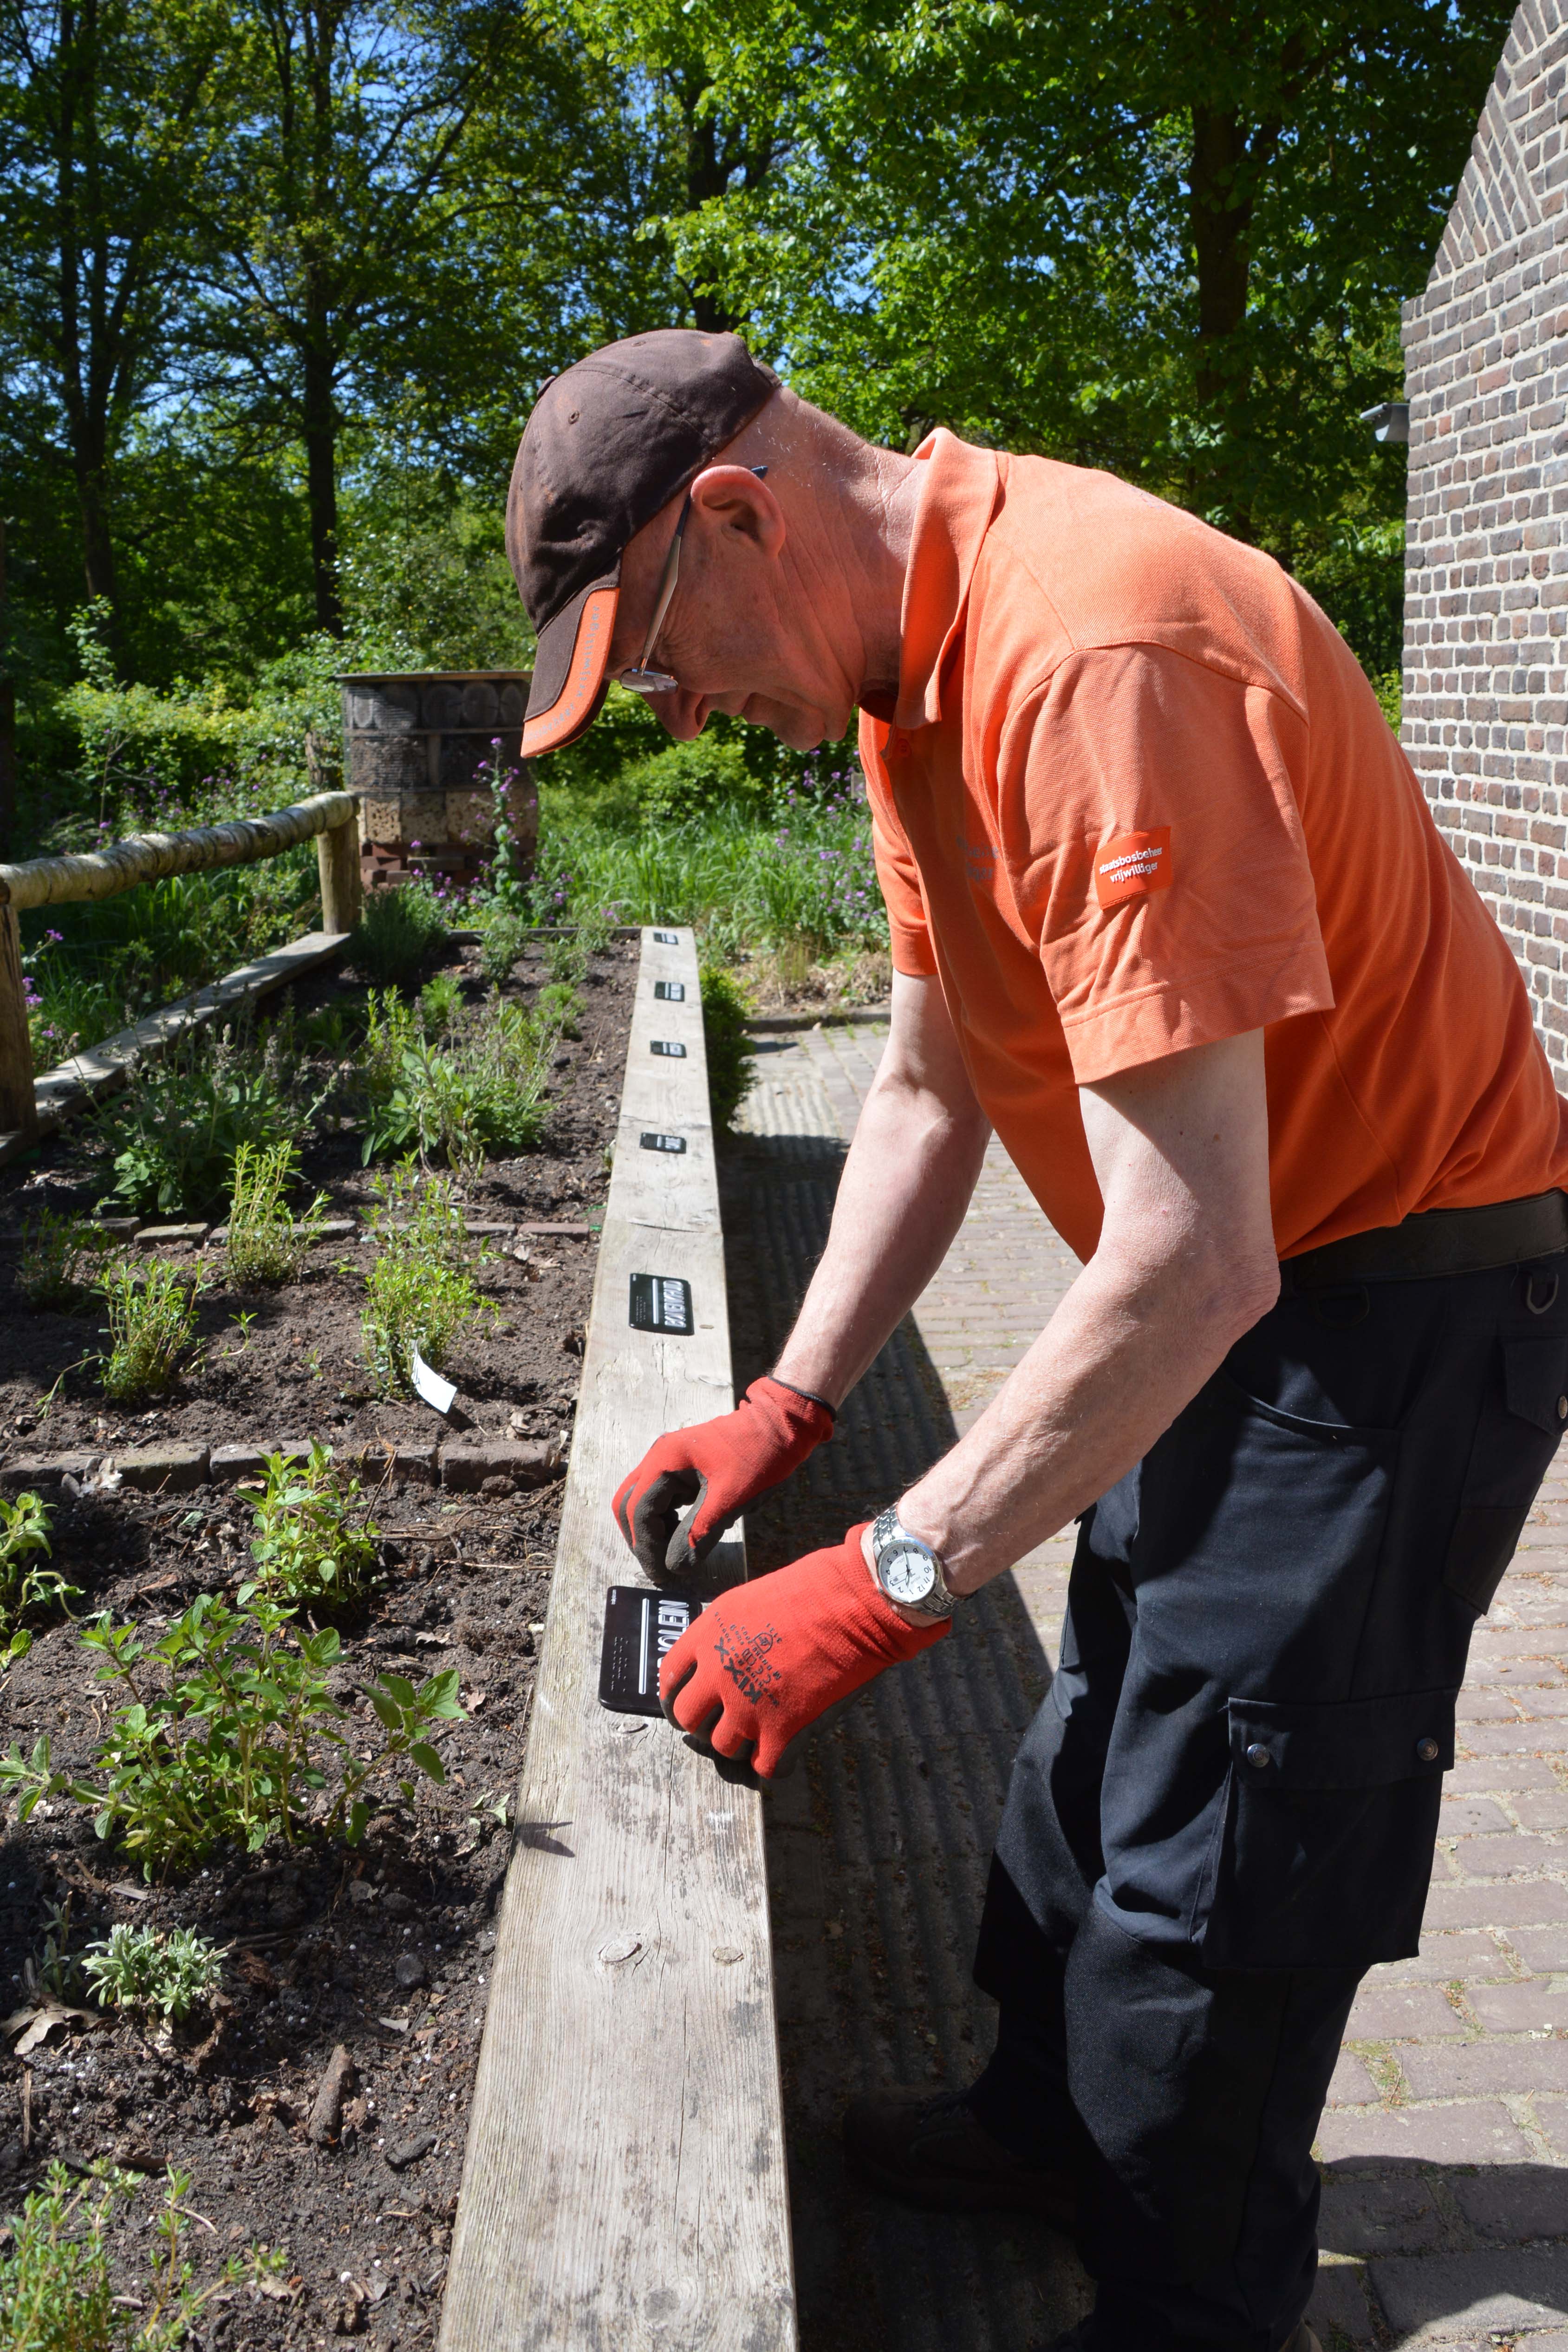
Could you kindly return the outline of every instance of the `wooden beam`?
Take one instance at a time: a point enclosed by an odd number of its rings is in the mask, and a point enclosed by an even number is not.
[[[644,929],[610,1195],[601,1244],[561,1529],[469,2132],[440,2339],[442,2352],[794,2352],[797,2344],[760,1798],[720,1780],[663,1721],[609,1713],[598,1705],[598,1669],[607,1588],[644,1581],[610,1517],[612,1489],[659,1433],[722,1412],[733,1402],[723,1257],[695,955],[689,929],[669,946]],[[683,1338],[630,1328],[628,1293],[635,1273],[683,1277],[691,1283],[694,1330]],[[678,1156],[640,1148],[644,1130],[679,1133],[687,1148]],[[744,1572],[735,1541],[721,1547],[715,1588]],[[680,983],[684,1003],[654,1000],[656,981]],[[653,1055],[655,1037],[685,1045],[684,1059]]]
[[[32,1054],[16,917],[13,908],[0,906],[0,1129],[16,1131],[23,1142],[30,1142],[37,1135]]]
[[[356,801],[352,793],[328,793],[262,816],[175,833],[126,837],[100,852],[36,859],[15,865],[0,865],[0,901],[18,909],[107,898],[141,883],[181,872],[213,869],[264,859],[324,831],[355,821]]]
[[[30,1130],[12,1108],[0,1137],[0,1166],[15,1159],[68,1117],[120,1087],[138,1061],[162,1052],[174,1040],[231,1011],[303,977],[340,956],[347,943],[345,936],[319,932],[307,935],[246,965],[191,996],[157,1012],[30,1082],[34,1122]],[[10,908],[0,908],[0,937],[5,921],[16,922]]]
[[[357,823],[350,817],[318,834],[317,845],[323,931],[331,934],[352,932],[360,919],[361,887],[360,847]]]

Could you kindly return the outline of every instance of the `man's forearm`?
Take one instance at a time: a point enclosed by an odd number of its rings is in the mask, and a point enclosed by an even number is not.
[[[879,1078],[868,1096],[854,1134],[838,1192],[830,1235],[792,1333],[775,1367],[779,1380],[840,1404],[939,1266],[962,1220],[977,1178],[990,1129],[973,1097],[956,1104],[902,1077]]]
[[[993,1402],[956,1445],[901,1501],[901,1517],[941,1553],[955,1591],[973,1591],[1082,1512],[1148,1451],[1257,1316],[1223,1284],[1191,1280],[1189,1268],[1172,1266],[1162,1280],[1137,1278],[1096,1258],[1085,1267]]]
[[[1261,1033],[1255,1032],[1126,1073],[1083,1091],[1085,1130],[1105,1207],[1099,1247],[1000,1393],[955,1448],[902,1498],[904,1522],[941,1553],[957,1591],[972,1591],[1082,1512],[1146,1452],[1279,1294],[1268,1179],[1268,1134]]]

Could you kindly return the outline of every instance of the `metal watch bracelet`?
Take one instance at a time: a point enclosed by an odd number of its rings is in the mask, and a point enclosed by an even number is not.
[[[947,1582],[941,1557],[931,1545],[904,1527],[894,1506],[887,1507],[874,1521],[871,1535],[872,1556],[879,1586],[889,1601],[941,1620],[951,1617],[959,1598]],[[901,1590],[896,1562],[902,1558],[915,1559],[929,1565],[933,1580],[919,1593]]]

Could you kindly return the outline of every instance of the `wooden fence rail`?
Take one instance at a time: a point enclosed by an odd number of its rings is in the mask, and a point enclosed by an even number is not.
[[[354,793],[323,793],[278,812],[183,832],[131,836],[98,852],[0,865],[0,1139],[25,1145],[40,1132],[40,1106],[33,1071],[17,917],[19,910],[111,897],[143,883],[183,872],[209,870],[270,858],[314,835],[317,839],[323,924],[313,940],[332,941],[351,931],[359,919],[361,883]],[[48,1077],[64,1082],[64,1072]]]

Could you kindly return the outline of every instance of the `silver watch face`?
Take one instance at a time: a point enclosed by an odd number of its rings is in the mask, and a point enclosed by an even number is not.
[[[877,1563],[879,1578],[885,1592],[894,1601],[907,1606],[920,1607],[937,1587],[937,1567],[931,1551],[910,1543],[896,1543],[879,1554]]]

